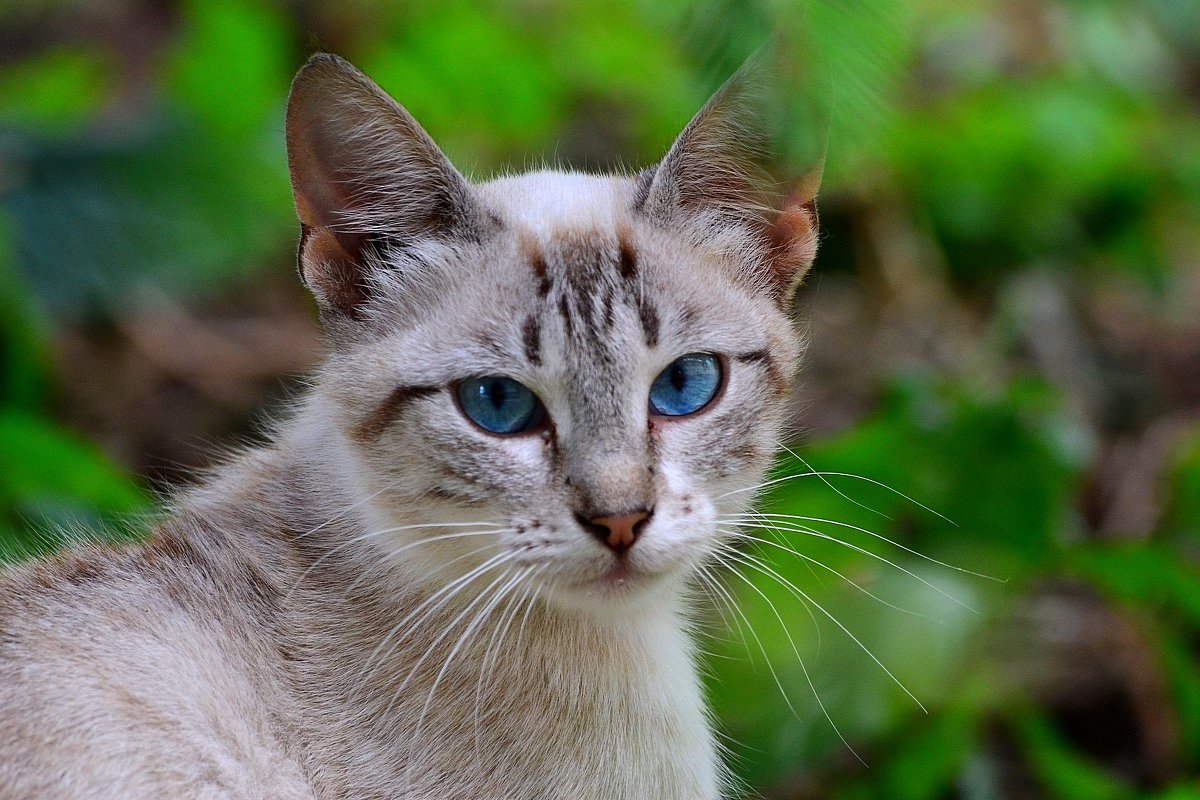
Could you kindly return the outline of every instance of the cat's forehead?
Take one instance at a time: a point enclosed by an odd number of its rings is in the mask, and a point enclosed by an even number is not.
[[[443,267],[435,256],[426,258],[419,270],[442,271],[445,280],[409,281],[402,288],[420,292],[414,300],[399,293],[391,335],[377,345],[382,359],[403,352],[409,367],[429,367],[411,381],[436,382],[444,373],[498,373],[536,381],[535,375],[600,376],[612,386],[656,372],[672,359],[689,351],[735,352],[759,350],[766,344],[761,322],[772,313],[710,253],[637,209],[638,182],[634,178],[555,172],[539,172],[493,180],[474,187],[498,222],[489,236],[454,247]]]
[[[474,304],[491,312],[474,315],[477,325],[495,330],[519,323],[526,356],[555,354],[567,361],[573,356],[587,360],[599,350],[613,351],[604,361],[624,365],[645,349],[654,349],[682,332],[724,332],[736,339],[757,337],[751,321],[763,316],[744,289],[720,264],[720,258],[638,211],[638,180],[629,177],[543,171],[493,180],[478,187],[483,198],[502,221],[502,231],[474,262],[473,275],[488,274],[488,280],[472,282]]]
[[[506,222],[518,229],[527,231],[539,239],[548,239],[585,231],[604,233],[627,223],[631,217],[633,182],[627,178],[547,171],[542,171],[496,179],[479,186],[479,191]]]

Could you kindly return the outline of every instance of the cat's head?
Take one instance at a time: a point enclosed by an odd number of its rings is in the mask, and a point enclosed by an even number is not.
[[[474,591],[495,591],[507,581],[533,580],[558,602],[582,608],[615,607],[649,589],[676,586],[718,546],[729,516],[744,510],[774,453],[801,347],[790,318],[794,289],[812,263],[816,247],[815,180],[804,181],[794,193],[772,191],[752,165],[757,141],[747,75],[738,75],[699,112],[658,165],[630,178],[545,171],[471,184],[460,174],[409,114],[346,61],[320,54],[296,77],[288,107],[287,140],[295,199],[302,224],[301,274],[318,301],[332,351],[315,393],[324,416],[338,424],[348,472],[370,512],[364,551],[441,585],[479,569]]]

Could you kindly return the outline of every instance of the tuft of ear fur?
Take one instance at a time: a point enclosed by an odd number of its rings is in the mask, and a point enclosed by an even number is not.
[[[351,64],[329,53],[313,55],[293,80],[286,114],[286,141],[294,201],[302,226],[299,260],[300,273],[325,313],[331,311],[355,320],[379,283],[378,271],[396,267],[385,257],[409,250],[424,240],[477,235],[483,214],[478,209],[470,186],[410,114]]]
[[[815,201],[823,165],[823,155],[782,187],[772,179],[764,165],[772,151],[772,133],[767,125],[770,75],[762,53],[750,60],[716,92],[682,131],[660,163],[644,174],[640,209],[665,224],[674,224],[693,231],[698,238],[720,239],[728,247],[749,255],[755,279],[764,281],[781,304],[787,304],[814,261],[817,247],[817,217]]]

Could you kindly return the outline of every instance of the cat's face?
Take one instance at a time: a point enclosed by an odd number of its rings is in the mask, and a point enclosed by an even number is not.
[[[458,176],[409,118],[343,62],[326,61],[312,89],[297,81],[288,118],[297,203],[306,226],[301,265],[320,302],[336,350],[317,388],[330,418],[339,420],[349,465],[378,532],[363,544],[407,573],[443,586],[476,570],[481,588],[525,576],[561,605],[602,611],[679,583],[718,546],[728,517],[745,509],[773,453],[801,346],[787,315],[793,284],[811,261],[815,235],[809,197],[764,217],[761,207],[738,209],[727,201],[746,196],[706,141],[688,142],[709,133],[695,120],[660,166],[632,179],[543,172],[471,186]],[[318,90],[325,103],[366,91],[352,105],[359,117],[339,123],[375,145],[371,158],[347,150],[304,116]],[[383,119],[397,135],[387,151],[378,148]],[[337,176],[321,185],[321,169]]]

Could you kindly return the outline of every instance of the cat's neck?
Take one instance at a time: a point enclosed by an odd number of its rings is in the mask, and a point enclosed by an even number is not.
[[[302,684],[324,688],[303,698],[317,727],[347,732],[344,751],[333,748],[322,757],[334,769],[361,770],[365,754],[375,784],[392,796],[495,797],[570,797],[585,800],[615,797],[651,797],[667,800],[717,796],[717,763],[692,660],[691,643],[668,613],[633,621],[623,629],[602,629],[539,603],[507,629],[486,623],[470,635],[448,615],[435,615],[425,631],[410,632],[389,640],[385,624],[360,639],[362,628],[347,636],[349,620],[336,613],[327,617],[320,633],[328,648],[307,666],[312,670]],[[495,753],[507,753],[507,763],[496,764]]]
[[[314,718],[329,729],[353,731],[347,753],[329,755],[335,765],[370,754],[375,781],[403,796],[422,788],[450,797],[501,796],[519,775],[526,788],[512,797],[617,797],[694,798],[716,796],[715,752],[694,667],[691,641],[684,631],[679,610],[662,606],[617,624],[599,624],[596,620],[560,611],[542,601],[502,603],[488,613],[470,605],[437,610],[415,625],[394,626],[428,601],[428,593],[419,590],[403,597],[377,598],[375,607],[329,605],[305,651],[310,654],[300,685],[323,687],[303,698]],[[512,762],[499,768],[488,754],[509,753]]]

